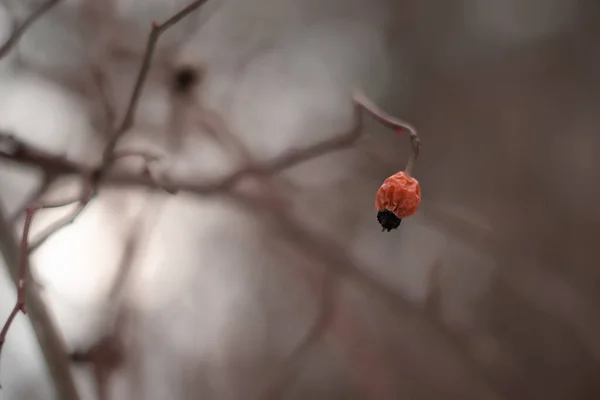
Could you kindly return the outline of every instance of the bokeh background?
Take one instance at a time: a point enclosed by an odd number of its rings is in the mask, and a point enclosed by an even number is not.
[[[57,233],[32,255],[33,272],[69,352],[80,352],[110,340],[91,362],[73,362],[72,369],[82,399],[546,399],[600,399],[599,261],[595,241],[600,235],[598,151],[600,52],[595,40],[600,33],[600,2],[589,0],[212,0],[162,38],[134,126],[123,142],[127,147],[158,149],[168,155],[167,169],[178,176],[206,179],[234,170],[240,162],[194,122],[199,109],[218,111],[255,159],[268,159],[291,147],[306,145],[345,130],[351,118],[350,90],[357,85],[387,111],[417,126],[424,147],[415,172],[422,186],[423,202],[418,214],[404,221],[398,231],[382,234],[375,218],[374,195],[382,180],[403,167],[409,153],[409,141],[371,122],[354,148],[334,153],[278,175],[276,188],[299,223],[334,243],[369,277],[400,298],[394,303],[362,280],[347,276],[335,277],[337,289],[330,323],[309,346],[296,353],[323,308],[318,291],[333,267],[278,230],[258,212],[240,207],[227,196],[174,196],[127,188],[104,188],[75,223]],[[150,22],[163,20],[189,2],[182,0],[65,0],[29,29],[12,53],[0,62],[0,128],[31,144],[85,163],[97,161],[106,138],[101,97],[91,72],[101,70],[118,116],[124,110],[141,58]],[[45,399],[58,398],[28,318],[20,316],[8,335],[0,363],[1,399]],[[0,195],[4,215],[14,216],[43,180],[40,172],[4,162],[0,165]],[[13,19],[25,18],[40,1],[6,0],[0,10],[0,37],[8,37]],[[190,98],[180,99],[170,91],[174,75],[181,66],[191,66],[204,77]],[[0,315],[9,315],[16,292],[7,272],[0,281]],[[55,209],[35,221],[40,230],[64,211]],[[58,197],[73,190],[74,182],[58,182],[51,190]]]

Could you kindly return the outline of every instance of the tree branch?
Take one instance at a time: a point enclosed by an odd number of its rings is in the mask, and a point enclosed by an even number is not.
[[[48,310],[37,289],[37,285],[26,285],[26,301],[28,314],[39,345],[41,349],[57,392],[60,399],[71,400],[78,400],[79,396],[70,369],[68,354],[60,334],[52,319]],[[20,272],[20,266],[23,252],[7,222],[1,207],[0,208],[0,252],[14,280],[18,283]]]
[[[15,245],[18,254],[10,254],[11,232],[2,214],[0,237],[0,245],[7,263],[17,282],[17,301],[0,333],[0,353],[10,327],[19,311],[25,313],[25,292],[29,293],[27,305],[34,310],[31,320],[45,355],[59,393],[59,398],[67,400],[79,398],[69,370],[67,354],[60,342],[42,301],[35,289],[26,284],[26,278],[28,274],[29,232],[35,213],[41,209],[60,207],[78,202],[78,206],[73,213],[49,228],[33,246],[31,250],[35,250],[41,243],[58,230],[72,222],[83,210],[98,190],[98,184],[105,173],[119,157],[115,157],[115,149],[119,140],[133,124],[138,104],[151,64],[157,41],[161,34],[204,4],[208,0],[196,0],[161,24],[153,24],[141,65],[123,121],[116,130],[110,125],[111,136],[104,150],[102,164],[96,168],[88,168],[48,154],[24,143],[9,135],[0,132],[0,159],[17,159],[38,162],[38,166],[48,175],[54,178],[62,174],[61,165],[73,167],[71,171],[79,174],[84,180],[84,191],[78,199],[60,203],[32,204],[27,206],[21,246]],[[0,59],[8,54],[28,28],[39,18],[61,1],[59,0],[48,0],[21,24],[14,28],[9,38],[0,48]],[[153,187],[158,186],[148,166],[143,178],[154,183]],[[111,110],[105,109],[107,120],[112,116]],[[44,346],[45,341],[52,341],[51,346]],[[42,323],[36,324],[37,319],[33,315],[37,315]]]
[[[41,17],[63,0],[46,0],[44,3],[40,4],[36,10],[20,24],[15,24],[9,37],[1,47],[0,45],[0,60],[8,55],[9,53],[17,44],[26,31]]]
[[[404,129],[410,132],[411,140],[413,144],[413,153],[406,167],[411,169],[419,154],[420,143],[417,133],[413,128],[397,119],[384,115],[363,95],[355,95],[353,99],[354,107],[354,122],[351,129],[333,137],[301,149],[291,149],[269,161],[246,166],[222,178],[209,182],[199,183],[195,181],[174,180],[166,176],[159,178],[160,187],[170,192],[187,192],[199,195],[214,195],[230,189],[247,177],[266,176],[272,175],[310,160],[353,145],[362,136],[363,116],[362,110],[366,110],[369,114],[378,116],[377,120],[387,126],[396,129]],[[0,159],[36,166],[57,175],[90,174],[97,170],[39,150],[18,141],[7,134],[0,133]],[[101,179],[103,183],[110,185],[120,185],[150,187],[157,187],[157,178],[119,171],[115,172],[105,171]],[[2,147],[2,141],[8,143]]]
[[[143,88],[150,69],[154,53],[158,40],[162,34],[186,17],[206,3],[209,0],[196,0],[165,21],[159,24],[153,23],[144,54],[143,58],[130,99],[126,112],[120,125],[111,136],[104,153],[104,157],[105,161],[109,159],[114,151],[118,141],[131,127],[134,122],[137,109]]]
[[[406,132],[408,132],[411,143],[412,151],[408,161],[404,170],[408,176],[413,174],[414,166],[420,153],[421,142],[416,130],[413,126],[397,118],[390,115],[378,106],[370,99],[360,91],[356,90],[353,97],[354,102],[358,104],[370,115],[377,121],[383,125],[394,130],[399,134]]]

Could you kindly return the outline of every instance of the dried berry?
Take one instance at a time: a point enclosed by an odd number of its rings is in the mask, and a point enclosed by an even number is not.
[[[416,213],[421,200],[420,186],[417,180],[409,176],[403,170],[387,178],[376,193],[375,205],[378,212],[377,219],[384,231],[390,231],[399,227],[402,219]]]

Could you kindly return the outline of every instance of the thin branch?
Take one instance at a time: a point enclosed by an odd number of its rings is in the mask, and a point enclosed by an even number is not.
[[[83,211],[86,207],[88,203],[89,198],[82,200],[77,200],[77,205],[75,209],[62,218],[55,222],[49,226],[33,240],[31,242],[28,247],[28,250],[30,254],[34,252],[46,242],[49,238],[60,230],[72,224]]]
[[[28,244],[28,249],[29,253],[33,253],[35,251],[53,235],[58,231],[74,222],[78,216],[82,213],[93,197],[95,193],[95,188],[93,182],[93,178],[84,175],[83,184],[83,188],[81,193],[73,198],[59,201],[38,203],[38,208],[43,209],[62,208],[70,205],[77,204],[76,208],[65,216],[49,226],[34,240]]]
[[[231,131],[226,123],[220,114],[203,108],[201,105],[201,112],[196,113],[195,121],[198,126],[209,132],[214,139],[222,146],[230,152],[235,158],[240,160],[244,166],[257,164],[250,150],[245,144],[235,133]],[[266,201],[270,201],[275,206],[284,207],[287,202],[279,189],[282,185],[274,180],[272,176],[263,176],[258,182],[258,189],[261,193]]]
[[[41,17],[63,0],[46,0],[44,3],[40,4],[36,10],[22,22],[13,27],[13,29],[9,37],[1,47],[0,45],[0,59],[4,58],[17,44],[26,31]]]
[[[111,157],[120,138],[130,129],[134,122],[136,113],[143,88],[151,66],[152,60],[158,40],[163,33],[206,3],[209,0],[196,0],[162,23],[153,23],[147,42],[145,53],[130,98],[125,114],[121,123],[111,137],[104,152],[104,159],[106,160]]]
[[[29,273],[27,247],[29,233],[32,221],[33,218],[37,209],[33,208],[27,208],[20,248],[20,256],[17,281],[17,300],[9,316],[0,332],[0,360],[1,357],[3,346],[6,340],[6,336],[18,312],[27,313],[25,303],[26,278]]]
[[[27,205],[38,200],[44,196],[48,191],[54,182],[54,178],[51,174],[44,171],[43,174],[42,182],[36,190],[22,202],[20,206],[16,207],[17,212],[10,216],[9,220],[12,227],[21,215],[23,211]]]
[[[28,284],[26,288],[26,306],[31,323],[57,392],[57,398],[68,400],[78,400],[79,398],[73,377],[71,374],[68,354],[58,329],[55,325],[46,306],[37,290],[37,285]],[[4,216],[2,208],[0,206],[0,252],[11,275],[17,284],[21,273],[20,268],[24,253],[23,249],[17,241]],[[29,275],[29,279],[33,284],[33,277]]]
[[[195,181],[177,181],[165,176],[160,179],[161,185],[158,187],[171,192],[187,192],[199,195],[212,195],[225,192],[230,189],[247,177],[269,176],[332,152],[344,149],[352,145],[362,136],[363,116],[361,110],[365,110],[369,113],[379,115],[378,120],[387,126],[396,129],[402,128],[409,131],[414,145],[412,155],[408,162],[407,167],[410,171],[416,160],[420,146],[416,131],[408,125],[394,118],[376,113],[377,109],[363,97],[355,95],[354,104],[354,122],[351,129],[338,135],[301,149],[291,149],[269,161],[250,165],[240,169],[222,178],[209,182],[199,183]],[[36,166],[60,175],[95,173],[98,169],[90,168],[34,148],[18,141],[9,135],[0,133],[0,159]],[[115,172],[105,171],[101,179],[104,184],[150,187],[157,187],[156,177],[152,177],[120,171]],[[3,150],[2,139],[6,142],[11,141],[11,146],[7,145],[8,150]]]
[[[405,169],[404,169],[407,175],[412,175],[417,158],[419,157],[421,144],[420,139],[415,128],[411,125],[399,119],[388,114],[378,106],[370,99],[360,91],[356,90],[353,96],[354,101],[362,107],[369,114],[376,120],[383,125],[394,130],[399,133],[408,132],[411,143],[412,151],[411,155],[408,160]]]
[[[156,197],[150,192],[145,204],[137,214],[134,221],[129,228],[120,261],[108,295],[110,309],[114,311],[108,312],[108,319],[111,329],[106,333],[93,345],[86,349],[81,349],[72,353],[70,358],[75,362],[89,364],[93,372],[98,399],[108,399],[108,384],[113,373],[122,366],[127,355],[127,350],[123,344],[123,331],[126,327],[129,314],[123,304],[123,299],[125,295],[136,260],[139,255],[142,242],[151,234],[159,217],[164,197]]]
[[[0,135],[0,158],[41,167],[60,175],[77,174],[97,178],[91,183],[94,187],[101,181],[106,184],[135,185],[153,188],[160,186],[172,191],[184,191],[202,195],[225,193],[247,177],[268,177],[281,171],[337,150],[346,148],[354,144],[362,135],[363,110],[385,125],[396,130],[403,129],[410,131],[413,147],[413,153],[407,167],[410,171],[418,155],[419,145],[418,137],[413,128],[402,122],[386,115],[363,95],[355,94],[353,99],[354,109],[353,125],[350,129],[332,138],[301,149],[292,149],[269,161],[261,163],[252,163],[225,177],[211,182],[199,183],[194,181],[178,182],[165,178],[161,179],[162,185],[156,185],[156,176],[143,175],[120,171],[109,171],[115,159],[114,153],[117,140],[132,124],[136,107],[158,35],[164,30],[185,16],[185,11],[192,12],[189,7],[160,26],[154,26],[148,44],[148,51],[133,92],[129,108],[121,126],[115,133],[105,152],[105,157],[101,168],[90,168],[44,152],[34,148],[6,135]],[[281,227],[285,229],[287,236],[297,242],[301,247],[332,267],[334,272],[353,277],[365,288],[372,290],[392,305],[397,312],[412,315],[416,310],[393,290],[386,287],[367,275],[328,238],[306,230],[280,211],[261,203],[260,211],[276,217]],[[306,340],[309,344],[320,337],[324,323],[319,322]],[[204,2],[196,2],[192,5],[198,7]]]
[[[34,148],[7,134],[0,133],[0,158],[37,166],[55,175],[75,173],[89,177],[86,193],[79,200],[80,206],[71,214],[50,228],[33,246],[32,251],[59,229],[71,223],[79,215],[96,192],[96,186],[101,178],[106,183],[157,188],[172,193],[180,191],[190,192],[200,195],[208,195],[222,193],[230,189],[247,177],[265,177],[337,150],[352,146],[362,135],[363,115],[361,108],[373,115],[383,124],[394,129],[407,129],[417,145],[406,168],[412,167],[418,155],[418,137],[415,130],[407,124],[384,113],[362,94],[354,94],[354,122],[351,129],[334,137],[301,149],[291,149],[272,160],[261,164],[253,163],[232,173],[224,178],[209,183],[185,182],[174,182],[166,177],[159,177],[147,166],[144,174],[135,174],[124,172],[112,173],[106,169],[118,159],[135,155],[143,157],[147,161],[156,159],[144,153],[125,152],[114,155],[115,148],[111,150],[109,159],[105,159],[101,168],[90,168]],[[159,26],[160,32],[171,24],[176,19],[171,19]],[[178,15],[183,18],[182,10]]]
[[[113,132],[103,153],[103,161],[100,167],[91,169],[41,151],[21,142],[12,136],[0,132],[0,159],[20,158],[47,162],[46,166],[40,165],[45,172],[53,177],[61,176],[61,171],[57,171],[56,166],[61,164],[73,167],[84,180],[84,191],[77,200],[78,206],[70,215],[51,226],[31,248],[31,252],[58,230],[72,222],[83,210],[98,190],[98,184],[105,173],[120,156],[114,157],[115,149],[120,138],[133,125],[136,111],[151,64],[157,41],[161,34],[204,4],[208,0],[196,0],[161,24],[153,24],[142,62],[122,124]],[[19,266],[17,276],[17,301],[0,333],[0,354],[9,329],[19,311],[25,313],[25,290],[35,294],[35,288],[27,290],[26,280],[30,248],[29,243],[29,232],[34,214],[41,209],[62,207],[74,201],[56,203],[36,204],[27,206],[22,239],[19,249]],[[40,17],[57,4],[61,0],[48,0],[21,24],[14,29],[10,37],[0,48],[0,58],[4,57],[15,45],[29,27]],[[79,399],[67,366],[67,373],[58,363],[54,362],[58,367],[58,371],[52,371],[60,394],[60,399]],[[52,350],[60,350],[60,354],[46,354],[51,370],[53,366],[50,361],[67,355],[56,339]],[[144,173],[141,177],[152,182],[153,187],[160,187],[147,164]],[[35,309],[45,311],[41,299],[34,298]],[[105,113],[108,120],[112,118],[112,112],[105,103]],[[42,348],[44,340],[40,337],[44,331],[35,330]],[[44,328],[52,326],[49,318],[43,318]],[[7,265],[15,261],[7,259]],[[4,237],[10,230],[6,225],[6,231]],[[108,97],[102,100],[108,104]],[[7,246],[1,240],[0,245]]]

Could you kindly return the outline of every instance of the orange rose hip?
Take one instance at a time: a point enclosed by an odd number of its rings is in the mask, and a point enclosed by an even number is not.
[[[416,213],[421,200],[421,195],[419,182],[415,179],[409,176],[403,171],[401,171],[387,178],[383,183],[376,193],[375,204],[377,211],[377,219],[383,228],[382,231],[389,231],[399,228],[402,218],[411,216]]]

